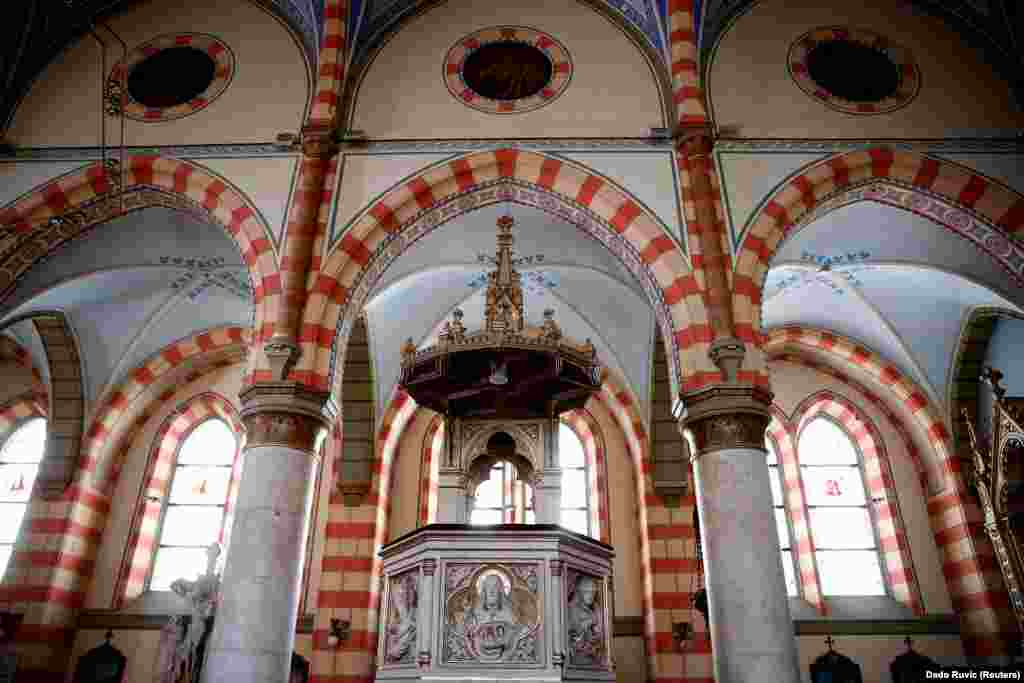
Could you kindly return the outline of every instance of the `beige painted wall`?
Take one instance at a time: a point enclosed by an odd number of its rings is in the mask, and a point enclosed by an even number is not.
[[[643,637],[614,637],[612,643],[612,655],[616,671],[616,682],[621,683],[639,683],[648,680],[644,641]]]
[[[127,657],[127,667],[123,681],[127,683],[144,683],[155,680],[156,665],[159,652],[160,630],[113,630],[112,644]],[[74,665],[81,656],[104,641],[105,630],[100,629],[79,630],[74,641],[72,665],[69,669],[67,679],[68,683],[72,680],[74,673]],[[295,652],[312,662],[312,635],[296,635]]]
[[[127,121],[127,145],[158,145],[272,141],[279,132],[296,132],[301,126],[310,91],[304,58],[297,42],[281,22],[248,0],[167,0],[139,4],[108,22],[132,49],[160,35],[187,32],[209,33],[226,43],[235,54],[235,78],[222,95],[200,112],[174,121],[146,123]],[[40,77],[17,110],[7,137],[12,144],[24,146],[91,146],[100,144],[100,48],[87,36],[60,56]],[[121,53],[110,51],[104,80]],[[119,142],[119,131],[109,130],[109,143]],[[108,128],[114,128],[115,119],[108,118]]]
[[[391,508],[387,539],[393,540],[417,528],[419,503],[421,461],[424,435],[435,413],[426,409],[419,409],[406,427],[401,436],[396,455],[397,460],[392,463],[392,475],[390,500]]]
[[[482,3],[471,0],[450,0],[408,23],[375,57],[358,91],[352,128],[365,131],[371,138],[475,138],[648,136],[648,128],[665,125],[653,76],[641,52],[619,28],[593,10],[577,2],[547,2],[543,0],[523,0],[509,4]],[[441,75],[448,48],[470,33],[495,25],[523,25],[550,34],[567,48],[575,67],[571,84],[557,100],[530,113],[507,115],[488,115],[461,104],[449,93]]]
[[[243,362],[227,368],[215,370],[180,388],[174,400],[166,402],[148,421],[133,443],[130,451],[125,459],[113,498],[113,502],[96,560],[95,569],[84,606],[89,609],[111,609],[114,598],[114,585],[124,555],[134,510],[143,482],[146,466],[153,440],[164,419],[180,404],[203,392],[210,391],[217,392],[238,406],[237,398],[245,367]]]
[[[835,650],[854,660],[861,668],[863,681],[870,683],[889,683],[891,676],[889,667],[893,660],[907,650],[902,635],[884,636],[840,636],[835,636]],[[940,666],[963,665],[963,649],[959,636],[953,635],[935,636],[921,635],[912,637],[914,650],[935,660]],[[798,654],[804,683],[810,683],[810,664],[827,651],[823,636],[798,636]]]
[[[952,614],[953,608],[942,570],[940,553],[935,543],[927,512],[927,500],[913,464],[904,446],[902,439],[880,411],[850,386],[809,368],[788,363],[772,362],[770,368],[775,403],[790,416],[799,403],[818,390],[828,390],[841,395],[855,404],[873,421],[884,441],[897,490],[897,496],[925,609],[929,613]]]
[[[901,4],[883,0],[820,3],[816,0],[762,0],[735,23],[720,43],[711,68],[707,86],[716,124],[742,137],[849,138],[934,138],[981,135],[979,129],[1014,129],[1024,125],[1024,116],[1012,113],[1009,88],[962,39],[938,19],[920,14],[911,15]],[[790,45],[808,30],[839,24],[878,33],[913,51],[922,73],[922,87],[916,99],[903,109],[885,115],[855,116],[832,110],[805,94],[787,74],[787,56]]]

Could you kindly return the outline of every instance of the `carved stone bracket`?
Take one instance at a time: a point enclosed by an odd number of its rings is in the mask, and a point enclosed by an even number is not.
[[[288,338],[275,336],[264,345],[264,353],[271,368],[273,379],[277,381],[285,381],[295,364],[299,360],[300,352],[298,345]]]
[[[281,446],[305,451],[313,455],[318,434],[329,427],[336,417],[337,411],[328,393],[311,390],[295,382],[267,382],[250,387],[239,394],[244,406],[241,415],[246,431],[248,448],[263,446]]]
[[[305,156],[318,159],[325,159],[329,158],[338,152],[339,146],[335,138],[333,127],[329,126],[307,126],[301,130],[300,143]]]
[[[764,450],[765,432],[771,418],[769,407],[772,399],[772,393],[756,387],[734,386],[717,386],[682,397],[686,408],[680,420],[680,429],[691,438],[694,448],[691,459],[711,452],[725,449],[744,448]]]

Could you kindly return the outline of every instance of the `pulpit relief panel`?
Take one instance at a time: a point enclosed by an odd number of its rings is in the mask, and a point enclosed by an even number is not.
[[[395,575],[389,579],[388,593],[389,597],[384,648],[384,659],[386,665],[414,664],[416,658],[417,628],[418,589],[419,569],[414,569]]]
[[[446,565],[442,620],[444,635],[441,651],[441,664],[467,665],[540,666],[544,665],[542,632],[542,602],[539,563],[452,563]]]
[[[601,578],[569,568],[566,574],[566,639],[568,664],[572,666],[605,668],[607,664],[608,634],[604,616],[606,598],[604,594],[604,582]]]

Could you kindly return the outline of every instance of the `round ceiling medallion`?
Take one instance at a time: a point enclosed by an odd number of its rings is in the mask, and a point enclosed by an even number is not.
[[[183,117],[205,108],[227,88],[234,74],[235,64],[233,53],[223,42],[210,35],[192,33],[159,36],[130,52],[125,62],[116,65],[111,75],[111,82],[118,82],[126,75],[125,115],[131,119],[149,122],[166,121]]]
[[[894,45],[880,35],[867,31],[836,27],[815,29],[801,37],[790,48],[788,62],[790,74],[803,91],[830,107],[846,113],[864,115],[887,113],[905,106],[916,96],[920,86],[920,72],[908,50]]]
[[[468,106],[487,113],[500,114],[520,113],[536,109],[556,99],[568,87],[572,74],[572,64],[567,50],[551,36],[529,28],[510,26],[501,26],[480,30],[462,39],[448,51],[445,62],[445,81],[450,93]]]

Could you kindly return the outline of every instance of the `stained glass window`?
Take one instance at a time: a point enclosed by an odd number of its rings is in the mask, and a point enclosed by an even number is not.
[[[773,441],[766,438],[765,442],[771,490],[777,531],[781,554],[781,559],[788,596],[798,596],[798,591],[791,539],[785,506],[784,491],[782,484],[782,476],[776,448]]]
[[[591,520],[589,474],[583,445],[574,431],[565,424],[559,424],[559,456],[562,473],[561,490],[561,526],[584,535],[591,535],[590,520]]]
[[[41,418],[34,418],[25,422],[13,431],[0,449],[0,578],[1,580],[11,556],[26,511],[40,463],[45,453],[46,421]]]
[[[818,417],[809,422],[800,436],[799,447],[800,468],[806,499],[812,537],[816,548],[815,554],[823,596],[851,596],[886,595],[875,531],[859,457],[851,439],[838,425],[826,418]]]
[[[207,548],[214,542],[224,540],[225,516],[233,465],[235,461],[237,442],[231,429],[221,419],[211,418],[196,426],[180,446],[161,525],[160,539],[150,581],[150,590],[169,590],[171,582],[180,578],[192,579],[206,570]]]

